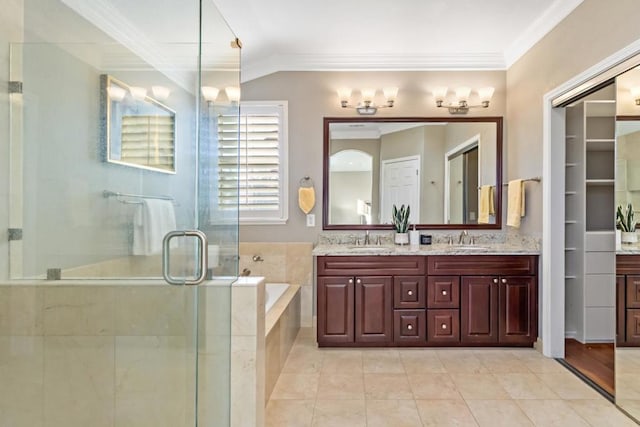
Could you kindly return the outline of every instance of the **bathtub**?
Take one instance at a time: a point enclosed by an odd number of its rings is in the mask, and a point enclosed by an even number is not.
[[[267,283],[265,286],[265,313],[268,313],[273,306],[285,292],[286,292],[290,285],[287,283]]]

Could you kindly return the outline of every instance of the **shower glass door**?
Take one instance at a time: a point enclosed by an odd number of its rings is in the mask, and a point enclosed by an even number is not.
[[[225,96],[224,88],[239,88],[240,49],[233,43],[236,39],[211,0],[159,2],[154,0],[17,0],[0,11],[0,21],[16,27],[8,38],[9,86],[9,137],[9,252],[7,280],[0,283],[0,426],[184,427],[229,425],[231,283],[236,280],[238,259],[238,208],[227,192],[224,205],[218,202],[218,174],[223,158],[218,142],[217,115],[238,115],[238,105]],[[163,278],[163,236],[174,230],[205,233],[205,245],[186,234],[167,242],[166,271],[178,284],[192,281],[202,274],[207,279],[197,285],[169,285]],[[211,98],[212,88],[220,88],[219,96]]]

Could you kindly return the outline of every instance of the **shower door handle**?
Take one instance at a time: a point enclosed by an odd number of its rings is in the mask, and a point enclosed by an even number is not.
[[[207,273],[208,247],[207,238],[206,234],[199,230],[180,230],[167,233],[163,239],[163,247],[162,266],[163,276],[166,282],[172,285],[197,285],[203,282],[206,278]],[[170,272],[170,241],[176,237],[195,237],[198,242],[198,267],[196,276],[192,279],[180,278],[173,277]]]

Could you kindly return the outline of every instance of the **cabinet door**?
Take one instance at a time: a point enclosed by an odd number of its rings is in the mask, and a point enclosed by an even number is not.
[[[354,342],[354,281],[353,277],[317,277],[317,324],[318,344],[321,345],[327,343],[345,343]]]
[[[628,345],[636,346],[640,345],[640,309],[627,309],[626,320],[626,341]]]
[[[626,295],[625,280],[625,275],[617,275],[616,278],[616,343],[620,344],[624,344],[626,340],[626,304],[625,299]]]
[[[640,275],[626,275],[626,308],[640,308]]]
[[[461,287],[461,341],[471,343],[492,343],[498,341],[498,278],[490,276],[470,276],[462,278]]]
[[[526,277],[507,276],[499,278],[499,342],[504,343],[531,343],[535,341],[537,337],[537,308],[535,290],[535,278],[530,276]]]
[[[393,321],[392,278],[389,276],[365,276],[361,277],[356,277],[355,284],[355,341],[363,343],[390,343],[393,339]]]

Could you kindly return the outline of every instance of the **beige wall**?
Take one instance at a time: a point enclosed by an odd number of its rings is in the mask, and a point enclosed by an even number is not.
[[[265,242],[282,241],[315,242],[322,229],[322,181],[323,117],[358,117],[354,110],[341,109],[336,91],[339,87],[361,88],[366,86],[381,87],[395,85],[400,88],[395,108],[380,110],[375,117],[421,116],[440,117],[451,117],[445,109],[438,109],[430,92],[434,87],[442,85],[453,87],[464,85],[474,88],[492,86],[496,88],[490,107],[486,109],[474,110],[470,115],[485,116],[505,116],[505,71],[433,71],[429,72],[280,72],[244,83],[242,87],[243,99],[248,101],[261,100],[289,100],[289,219],[286,225],[252,226],[240,226],[240,241],[261,241]],[[306,175],[314,179],[317,196],[317,204],[313,211],[316,215],[316,227],[305,227],[305,216],[297,206],[296,198],[299,179]]]
[[[600,0],[585,0],[581,5],[512,66],[507,72],[507,82],[506,161],[504,180],[542,176],[543,95],[612,54],[640,38],[640,27],[637,23],[639,4],[637,0],[618,0],[612,3]],[[542,185],[530,182],[527,186],[526,218],[522,221],[521,233],[538,234],[542,233]]]

